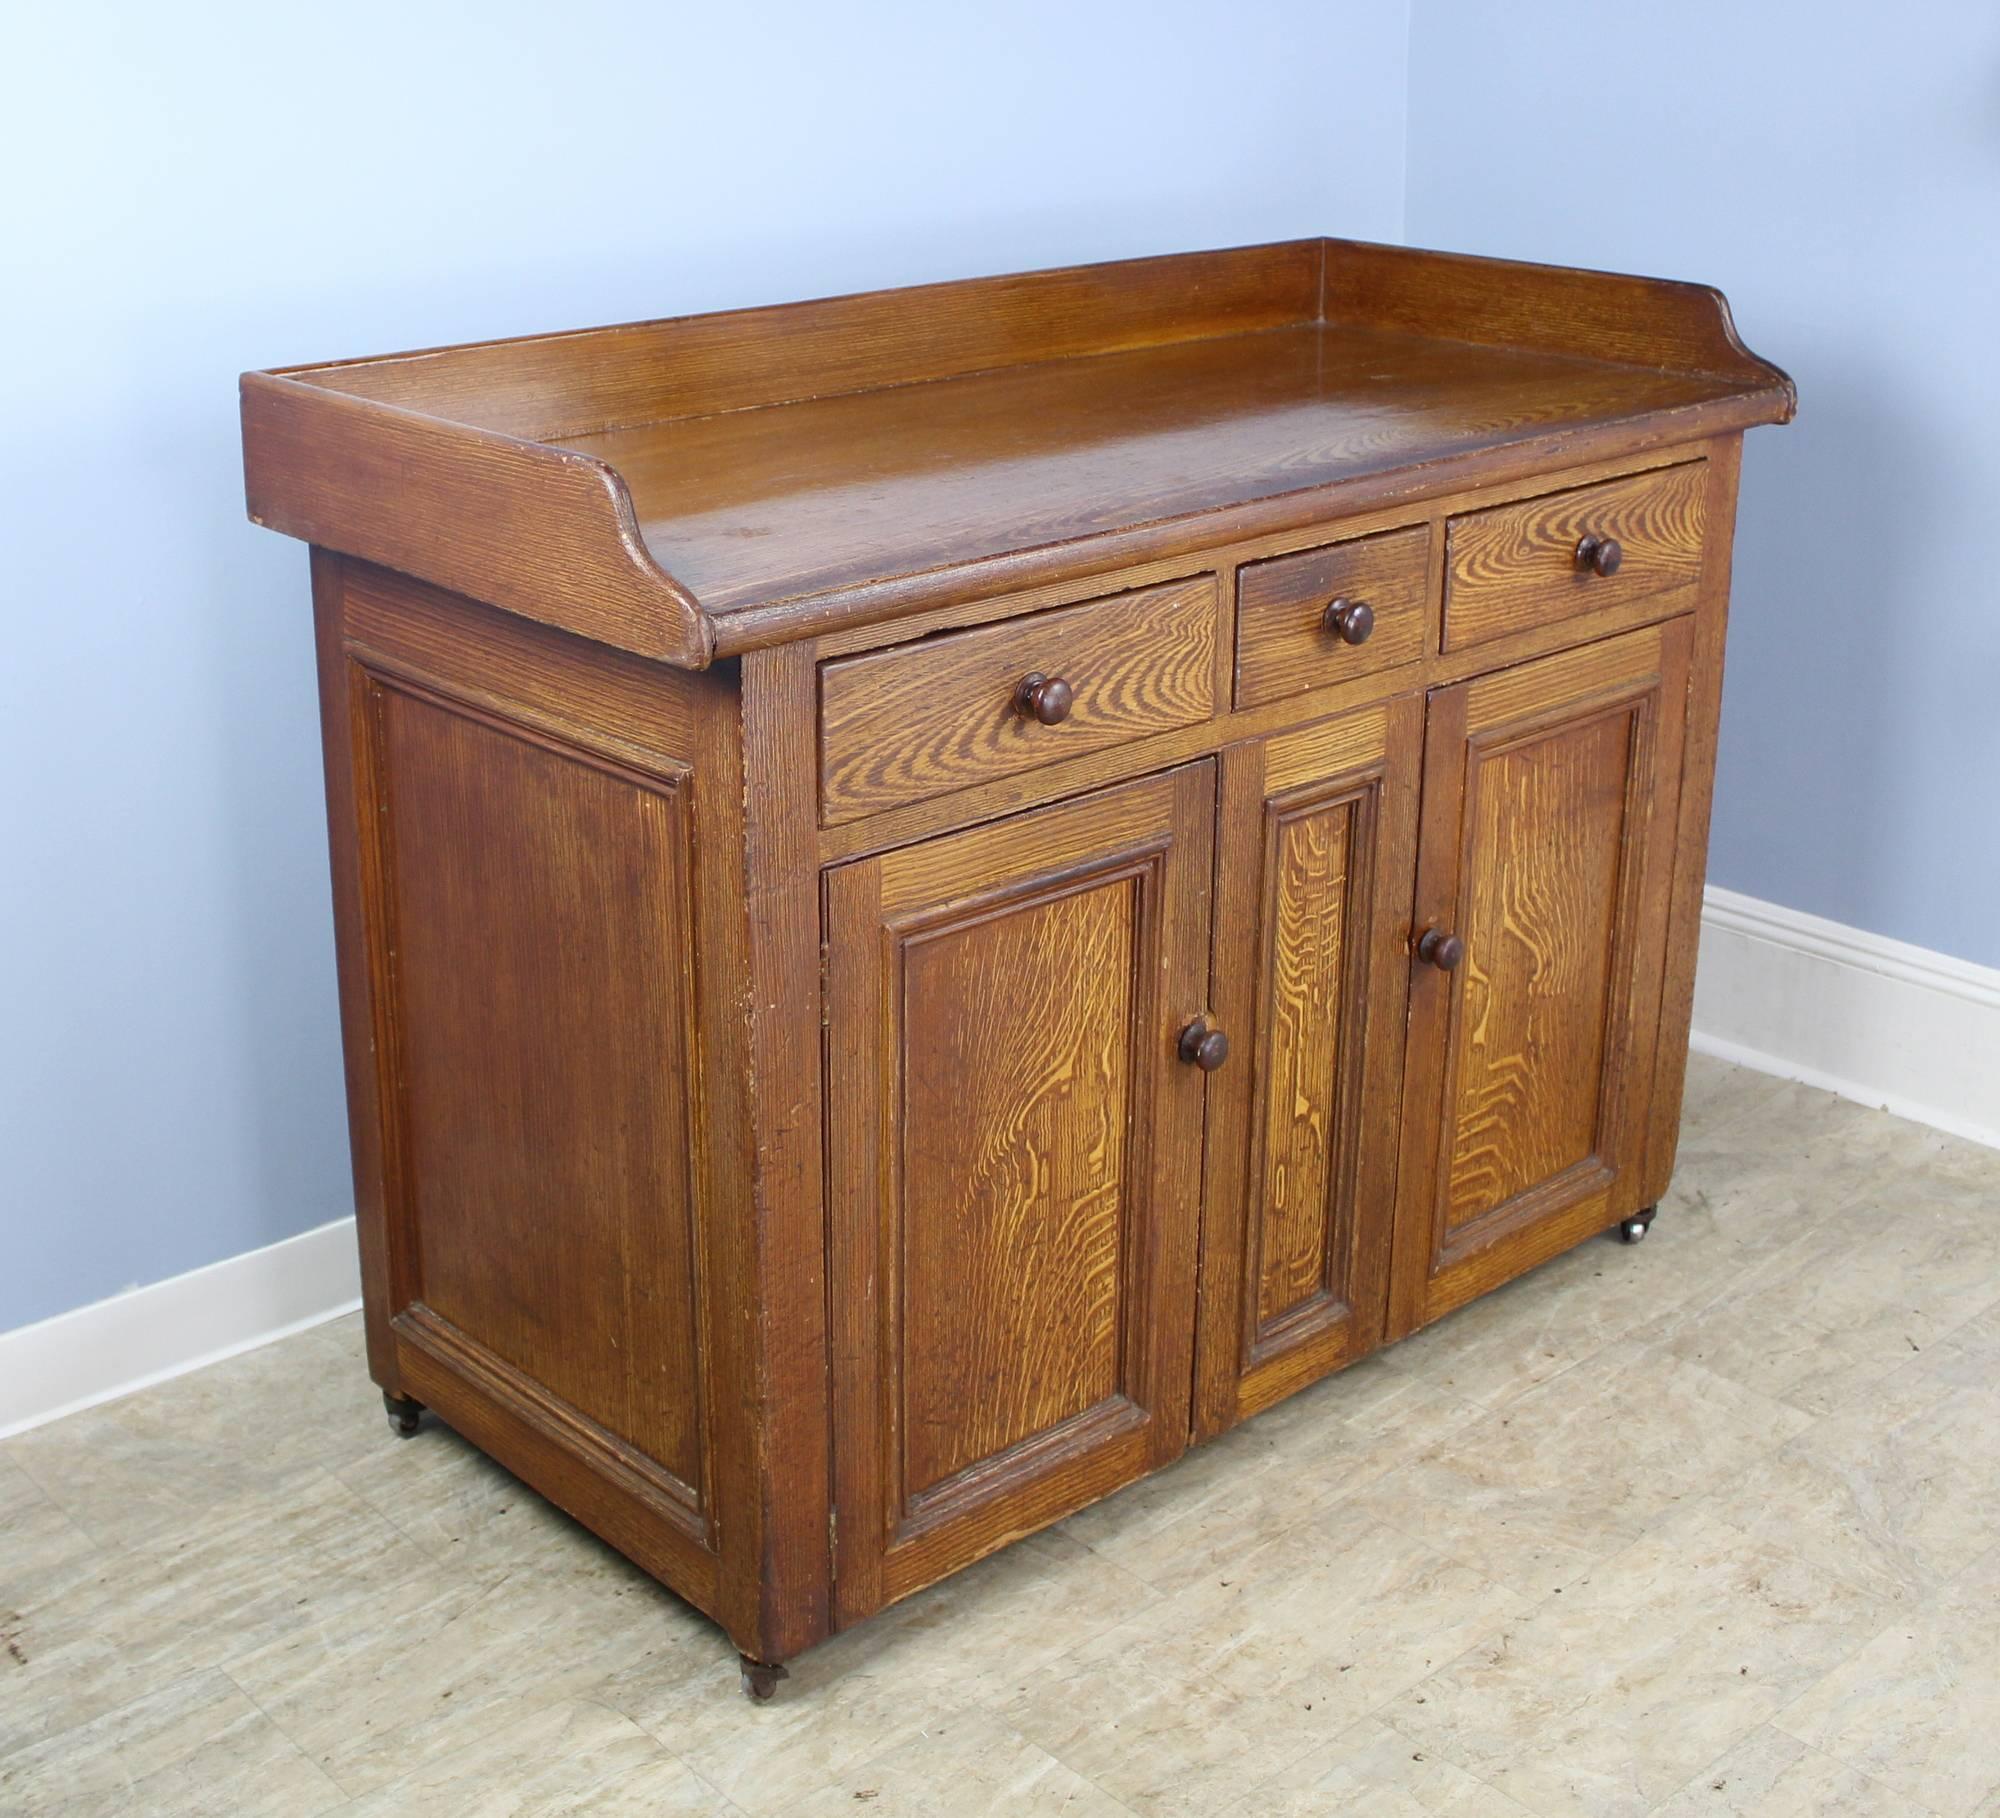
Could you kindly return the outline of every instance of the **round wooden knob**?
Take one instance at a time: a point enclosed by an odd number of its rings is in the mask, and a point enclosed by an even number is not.
[[[1034,672],[1022,679],[1014,698],[1014,709],[1023,717],[1047,726],[1059,725],[1070,716],[1074,700],[1074,689],[1063,677]]]
[[[1433,928],[1423,934],[1417,946],[1417,958],[1445,972],[1453,971],[1464,957],[1464,942],[1455,935]]]
[[[1576,565],[1580,570],[1606,577],[1616,574],[1622,563],[1623,553],[1621,544],[1614,537],[1592,533],[1581,537],[1576,548]]]
[[[1205,1017],[1196,1017],[1181,1032],[1178,1047],[1180,1058],[1206,1072],[1212,1072],[1222,1066],[1228,1057],[1230,1045],[1225,1032],[1210,1026]]]
[[[1351,601],[1343,597],[1335,597],[1326,608],[1323,621],[1325,629],[1349,645],[1357,646],[1366,642],[1374,627],[1375,615],[1372,608],[1364,601]]]

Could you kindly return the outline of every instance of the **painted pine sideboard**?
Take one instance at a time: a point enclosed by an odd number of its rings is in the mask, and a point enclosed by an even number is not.
[[[1298,1389],[1600,1232],[1642,1236],[1674,1167],[1708,822],[1741,433],[1792,414],[1791,382],[1742,346],[1719,294],[1697,286],[1320,239],[973,281],[246,375],[241,402],[250,516],[310,544],[368,1362],[400,1432],[427,1408],[699,1607],[732,1637],[754,1696],[826,1635],[1141,1476]]]

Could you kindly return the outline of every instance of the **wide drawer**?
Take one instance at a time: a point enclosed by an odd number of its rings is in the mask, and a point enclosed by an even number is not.
[[[823,823],[835,824],[1210,718],[1214,710],[1216,605],[1215,578],[1203,575],[934,638],[898,649],[830,662],[821,667],[821,806]]]
[[[1245,708],[1422,658],[1430,528],[1417,526],[1251,563],[1239,570],[1235,683],[1235,705]]]
[[[1458,650],[1545,624],[1691,584],[1699,573],[1705,518],[1705,466],[1695,462],[1542,496],[1451,518],[1447,532],[1443,649]]]

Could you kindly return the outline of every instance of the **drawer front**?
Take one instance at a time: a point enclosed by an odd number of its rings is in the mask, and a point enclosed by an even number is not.
[[[821,803],[823,824],[832,825],[1210,718],[1215,705],[1216,597],[1214,577],[1205,575],[939,637],[913,646],[826,663],[821,670]],[[1039,716],[1022,691],[1031,678],[1044,678]]]
[[[1696,462],[1453,517],[1448,524],[1443,649],[1458,650],[1573,616],[1692,584],[1699,574],[1705,514],[1706,466]],[[1615,566],[1600,553],[1605,538],[1616,544]]]
[[[1235,698],[1237,707],[1249,707],[1422,658],[1430,530],[1418,526],[1252,563],[1239,570]]]

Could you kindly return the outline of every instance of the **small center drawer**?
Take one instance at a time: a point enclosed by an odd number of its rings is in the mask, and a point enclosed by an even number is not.
[[[1424,525],[1250,563],[1239,570],[1235,698],[1238,708],[1257,705],[1421,658],[1424,652],[1424,614],[1430,532]]]
[[[937,637],[902,648],[829,662],[821,666],[821,811],[823,824],[832,825],[1206,719],[1214,712],[1216,597],[1214,576],[1204,575]]]
[[[1451,652],[1569,617],[1691,584],[1699,574],[1705,519],[1705,465],[1693,462],[1452,517],[1447,530],[1443,649]]]

